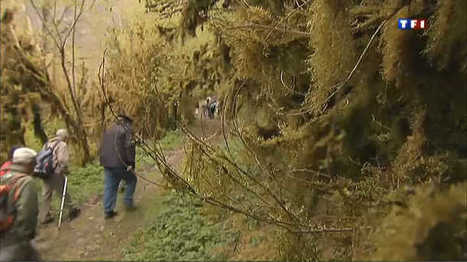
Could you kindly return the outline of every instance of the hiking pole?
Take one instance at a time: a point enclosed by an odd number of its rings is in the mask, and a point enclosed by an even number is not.
[[[64,206],[64,202],[66,193],[67,185],[67,176],[65,176],[65,181],[63,191],[61,204],[59,218],[58,226],[60,229],[62,218],[63,210]]]

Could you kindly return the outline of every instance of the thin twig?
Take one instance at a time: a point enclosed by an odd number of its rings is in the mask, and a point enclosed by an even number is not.
[[[274,30],[277,30],[278,26],[286,20],[291,16],[297,12],[298,10],[302,8],[306,5],[311,2],[311,0],[307,0],[306,2],[301,5],[296,9],[291,12],[286,16],[275,24],[274,26],[266,36],[264,40],[266,42],[272,34]],[[284,31],[286,31],[285,28]]]
[[[303,31],[287,29],[275,28],[271,26],[254,23],[247,23],[249,24],[239,25],[240,26],[227,27],[226,29],[232,30],[233,29],[250,29],[255,27],[257,28],[274,30],[279,31],[286,33],[296,34],[308,37],[311,36],[311,33],[307,32],[303,32]]]
[[[328,103],[331,98],[351,79],[354,73],[362,61],[373,41],[378,33],[388,20],[386,18],[379,26],[373,34],[370,39],[353,68],[344,81],[340,84],[339,85],[333,93],[327,98],[325,103]]]
[[[341,89],[352,77],[354,73],[358,67],[361,63],[371,44],[375,38],[377,34],[389,19],[390,18],[388,18],[381,23],[377,29],[373,34],[359,58],[351,71],[347,76],[345,80],[331,87],[331,89],[337,89],[330,94],[323,104],[323,107],[322,112],[323,112],[327,109],[327,105],[329,102]],[[291,116],[296,115],[300,115],[304,114],[309,113],[313,110],[313,108],[309,108],[309,109],[299,111],[299,112],[293,113],[289,113],[287,114]]]
[[[76,31],[76,27],[73,27],[72,30],[72,73],[72,83],[73,89],[72,87],[73,96],[76,97],[76,82],[75,63],[75,41]],[[74,0],[74,7],[73,16],[74,21],[76,21],[77,17],[77,7],[76,0]]]
[[[285,82],[283,78],[283,71],[281,71],[280,74],[280,78],[282,85],[287,89],[291,91],[289,92],[293,92],[292,93],[300,95],[304,97],[307,95],[301,92],[296,91],[295,89],[288,86]]]
[[[36,5],[33,0],[30,0],[30,2],[32,6],[39,18],[43,24],[43,28],[47,31],[48,35],[51,37],[55,44],[57,48],[60,48],[60,44],[59,42],[54,35],[46,25],[46,20],[41,14],[41,13]]]
[[[228,94],[227,94],[224,96],[222,112],[221,116],[222,128],[222,132],[224,140],[227,150],[232,157],[232,151],[231,153],[230,147],[227,136],[225,130],[225,117],[227,105]]]

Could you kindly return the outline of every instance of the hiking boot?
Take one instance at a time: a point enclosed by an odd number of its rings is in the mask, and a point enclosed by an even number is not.
[[[108,219],[112,218],[117,215],[117,212],[115,211],[111,211],[109,212],[105,212],[105,217],[103,218]]]
[[[79,209],[81,208],[72,208],[69,213],[69,221],[70,221],[79,216],[81,210]]]

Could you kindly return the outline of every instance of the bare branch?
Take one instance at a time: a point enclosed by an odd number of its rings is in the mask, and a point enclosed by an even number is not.
[[[281,24],[285,21],[302,8],[306,5],[312,1],[310,0],[308,0],[305,2],[296,9],[291,12],[286,16],[277,22],[271,30],[266,36],[264,41],[267,41],[272,34],[275,29],[276,31],[280,24]]]
[[[275,28],[271,26],[254,23],[247,23],[249,24],[239,25],[241,26],[228,27],[225,29],[231,29],[229,30],[236,29],[250,29],[252,28],[269,29],[273,31],[280,31],[284,33],[287,33],[300,35],[304,37],[308,37],[311,36],[311,33],[307,32],[300,31],[291,29]]]
[[[65,34],[63,42],[63,46],[65,46],[65,44],[70,35],[76,26],[77,23],[82,15],[84,10],[85,0],[82,0],[78,15],[76,17],[73,21],[72,25],[71,26],[67,31]]]
[[[379,26],[373,34],[370,39],[353,68],[346,78],[342,83],[338,85],[335,91],[327,98],[326,103],[346,84],[352,77],[354,73],[362,61],[373,41],[378,33],[388,20],[386,18]]]
[[[64,9],[61,15],[58,20],[59,21],[55,21],[55,20],[54,18],[54,22],[56,25],[60,25],[63,21],[67,12],[68,12],[71,7],[70,6],[66,6],[65,8],[64,6]]]
[[[61,44],[61,41],[59,42],[47,25],[47,23],[46,19],[42,16],[40,11],[38,7],[36,5],[33,0],[30,0],[30,2],[33,7],[33,8],[41,21],[45,30],[46,30],[48,35],[53,39],[55,44],[58,49],[60,49]]]
[[[343,81],[333,86],[331,89],[335,89],[328,97],[323,105],[323,109],[322,112],[323,112],[327,109],[327,105],[328,103],[352,77],[354,73],[362,61],[364,57],[376,36],[384,25],[388,20],[387,18],[386,20],[384,20],[373,34],[362,53],[351,71]],[[314,109],[312,108],[308,108],[295,113],[289,113],[286,115],[300,115],[305,114],[310,112]]]
[[[72,72],[72,87],[73,96],[76,97],[76,83],[75,64],[75,40],[76,30],[76,26],[73,26],[72,29]],[[74,2],[74,13],[73,11],[74,21],[78,20],[77,19],[77,9],[76,0]]]

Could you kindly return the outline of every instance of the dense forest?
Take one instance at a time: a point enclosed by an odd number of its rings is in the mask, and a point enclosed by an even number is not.
[[[138,6],[145,12],[129,15],[106,27],[103,42],[87,63],[77,59],[79,51],[75,45],[85,33],[78,30],[82,19],[99,16],[100,8],[112,15],[113,1],[60,1],[42,0],[15,1],[1,0],[1,161],[6,158],[7,147],[17,144],[25,144],[28,136],[44,143],[58,124],[72,131],[76,165],[84,165],[95,159],[101,133],[114,118],[115,112],[125,111],[135,119],[136,138],[142,153],[153,159],[169,184],[178,191],[193,195],[221,215],[240,214],[274,229],[269,237],[274,240],[275,250],[271,257],[277,260],[467,260],[467,0],[159,0],[131,1],[131,5]],[[190,128],[195,121],[195,107],[208,96],[216,96],[221,104],[218,117],[220,140],[197,136]],[[158,142],[169,130],[181,130],[186,137],[183,171],[178,171],[168,163]],[[399,30],[398,18],[422,18],[428,21],[427,30]],[[32,23],[23,17],[28,11],[35,17]]]

